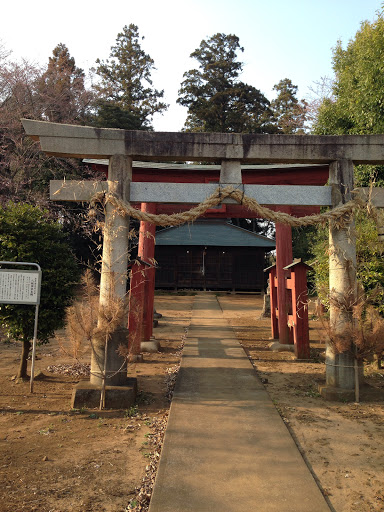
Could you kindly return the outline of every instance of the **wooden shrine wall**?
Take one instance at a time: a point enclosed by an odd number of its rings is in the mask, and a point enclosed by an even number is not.
[[[156,288],[177,289],[226,290],[251,291],[262,291],[265,286],[265,276],[263,270],[265,266],[265,251],[259,248],[249,247],[213,247],[193,246],[157,246],[155,252],[155,258],[159,267],[156,271]]]

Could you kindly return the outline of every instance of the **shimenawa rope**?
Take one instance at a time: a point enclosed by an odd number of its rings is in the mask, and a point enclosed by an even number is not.
[[[361,199],[356,198],[329,211],[318,214],[305,216],[298,218],[284,212],[276,212],[259,204],[256,200],[247,196],[241,191],[231,186],[227,186],[223,188],[218,187],[212,195],[208,197],[198,205],[187,211],[168,215],[164,214],[153,214],[141,211],[135,208],[128,203],[122,201],[115,195],[111,193],[99,193],[93,196],[91,201],[91,205],[98,203],[105,204],[110,203],[118,210],[121,215],[127,215],[142,221],[150,222],[156,225],[163,226],[174,226],[192,222],[203,215],[207,210],[220,204],[225,198],[229,196],[244,206],[251,212],[256,213],[258,217],[278,223],[284,224],[294,227],[312,226],[318,224],[324,225],[328,222],[332,222],[337,227],[342,227],[350,221],[354,210],[367,207],[367,203]]]

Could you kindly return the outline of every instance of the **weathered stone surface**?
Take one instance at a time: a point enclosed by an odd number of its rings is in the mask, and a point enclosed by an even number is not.
[[[145,202],[193,204],[199,203],[214,192],[218,184],[163,183],[131,182],[129,202],[136,203]],[[272,187],[268,185],[244,185],[244,194],[256,200],[262,205],[276,205],[327,206],[331,206],[331,188],[322,186],[306,186],[276,185]],[[108,191],[107,181],[51,180],[50,185],[50,199],[60,201],[89,201],[96,193]],[[364,201],[369,197],[373,206],[384,208],[384,189],[377,188],[373,190],[371,196],[368,188],[360,188],[356,190]]]
[[[127,378],[124,386],[106,386],[105,408],[124,409],[131,407],[135,402],[137,393],[137,382],[136,378]],[[83,407],[94,408],[99,407],[100,403],[101,386],[94,385],[87,381],[88,382],[80,382],[74,389],[72,394],[71,405],[72,408],[79,408]]]
[[[50,199],[54,201],[89,201],[96,194],[102,192],[108,192],[108,181],[61,180],[50,180]]]
[[[103,249],[100,288],[100,293],[98,327],[98,335],[95,341],[91,359],[91,380],[92,384],[100,385],[102,381],[102,376],[104,369],[109,377],[109,385],[121,385],[121,380],[126,374],[126,361],[119,351],[120,345],[127,346],[127,332],[125,328],[126,321],[124,315],[120,315],[120,325],[114,327],[114,331],[109,333],[108,340],[107,360],[105,356],[105,344],[106,340],[105,329],[105,317],[114,316],[123,306],[126,294],[127,278],[128,250],[129,217],[116,214],[114,207],[109,202],[105,207],[105,221],[103,233]],[[129,188],[132,177],[132,159],[124,155],[113,155],[109,160],[108,181],[108,190],[125,202],[129,197]]]
[[[242,182],[241,165],[240,161],[223,160],[221,164],[220,179],[220,183],[224,183],[241,184]]]
[[[133,203],[150,202],[156,202],[178,204],[198,204],[214,193],[217,188],[218,184],[184,183],[161,183],[131,182],[129,201]],[[331,191],[329,187],[319,186],[304,186],[276,185],[272,187],[268,185],[244,185],[244,195],[253,198],[261,204],[266,205],[290,205],[313,206],[331,206]],[[70,201],[89,201],[97,192],[107,192],[107,182],[77,181],[69,181],[53,180],[51,184],[50,196],[51,200]],[[225,187],[226,183],[221,185]],[[235,203],[235,200],[230,200]]]
[[[342,228],[330,222],[329,229],[329,282],[330,304],[330,327],[334,336],[343,335],[351,330],[352,316],[352,310],[351,305],[355,303],[357,295],[357,287],[356,270],[357,266],[356,255],[356,236],[353,219]],[[327,385],[331,387],[353,390],[355,385],[354,358],[350,353],[336,353],[333,347],[328,343],[326,350],[326,377]],[[354,186],[354,168],[351,161],[343,160],[330,164],[330,187],[332,191],[332,202],[334,207],[344,204],[351,199]]]
[[[355,397],[355,393],[354,390],[348,389],[344,389],[322,384],[318,386],[319,392],[324,399],[331,401],[354,401]]]
[[[324,163],[346,158],[357,163],[384,163],[384,135],[345,135],[339,136],[238,134],[220,133],[149,132],[75,126],[23,119],[23,125],[26,133],[36,140],[40,140],[42,150],[49,154],[58,156],[84,158],[106,158],[114,154],[124,154],[139,160],[154,160],[211,161],[232,159],[247,163]]]

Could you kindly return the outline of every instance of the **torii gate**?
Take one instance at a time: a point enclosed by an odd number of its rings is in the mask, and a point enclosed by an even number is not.
[[[159,344],[152,336],[155,277],[155,269],[147,264],[153,260],[155,252],[155,224],[141,220],[139,234],[138,255],[140,259],[132,267],[130,298],[130,304],[129,325],[130,336],[129,341],[131,354],[138,359],[141,351],[158,350]],[[241,165],[242,184],[275,185],[325,185],[328,180],[329,168],[327,164],[277,164],[259,165]],[[132,169],[132,182],[183,183],[220,183],[221,166],[213,164],[206,165],[198,164],[170,164],[134,161]],[[282,283],[287,273],[283,267],[292,263],[292,227],[276,222],[277,267],[280,281]],[[250,211],[246,206],[225,200],[220,206],[206,211],[203,217],[212,218],[260,218],[257,212]],[[281,344],[289,344],[290,340],[286,302],[287,297],[284,289],[279,288],[278,293],[280,318],[275,323],[280,326],[272,330],[272,337],[279,340]],[[170,214],[187,210],[190,206],[183,204],[153,203],[141,203],[141,211],[156,214]],[[319,213],[320,206],[273,206],[269,208],[287,213],[297,217]],[[108,174],[108,160],[85,159],[94,169]],[[51,181],[51,199],[55,199],[56,194],[62,191],[63,181]]]
[[[136,203],[171,203],[198,204],[217,189],[215,184],[145,183],[132,183],[132,159],[146,161],[221,161],[220,185],[242,185],[241,164],[262,163],[309,163],[329,164],[329,187],[243,185],[244,194],[255,199],[261,204],[287,206],[295,205],[335,207],[351,200],[353,188],[353,164],[384,164],[384,135],[346,136],[311,136],[204,133],[165,133],[119,130],[67,125],[29,120],[22,120],[26,133],[40,142],[42,150],[48,154],[63,157],[109,159],[108,182],[64,182],[55,198],[59,200],[87,201],[98,191],[113,192],[120,200]],[[111,296],[124,297],[126,290],[129,218],[117,215],[111,205],[107,203],[103,250],[103,262],[100,289],[100,304],[105,305]],[[340,228],[330,225],[330,290],[336,296],[344,296],[356,288],[356,246],[351,222]],[[336,396],[337,391],[354,390],[354,373],[352,357],[347,354],[336,354],[327,346],[326,359],[326,381],[325,396]],[[116,351],[122,335],[118,331],[111,336],[107,373],[112,374],[120,368],[122,362]],[[93,354],[91,384],[101,384],[100,366],[104,369],[104,352],[100,350]],[[331,304],[331,321],[337,332],[344,332],[349,320],[348,316]],[[384,207],[384,195],[379,188],[372,200],[375,206]],[[110,382],[116,385],[123,383],[125,379],[120,371]]]

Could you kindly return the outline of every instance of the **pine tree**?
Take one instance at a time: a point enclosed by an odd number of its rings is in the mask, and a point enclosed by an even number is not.
[[[159,100],[164,96],[164,91],[159,91],[153,87],[151,72],[155,69],[153,59],[141,48],[138,28],[134,23],[124,27],[123,31],[117,35],[115,46],[111,47],[110,60],[103,61],[97,60],[98,67],[95,72],[100,76],[100,81],[95,87],[99,95],[98,106],[98,117],[95,122],[100,126],[115,127],[130,129],[151,129],[152,116],[156,113],[161,113],[167,109],[167,105]]]
[[[239,43],[237,35],[218,33],[208,39],[201,42],[199,47],[190,56],[198,61],[200,69],[193,69],[184,73],[184,80],[181,85],[177,102],[182,105],[188,107],[188,114],[184,129],[191,131],[226,132],[268,133],[272,128],[269,102],[257,88],[239,81],[239,76],[242,71],[243,64],[237,60],[237,53],[244,50]]]

